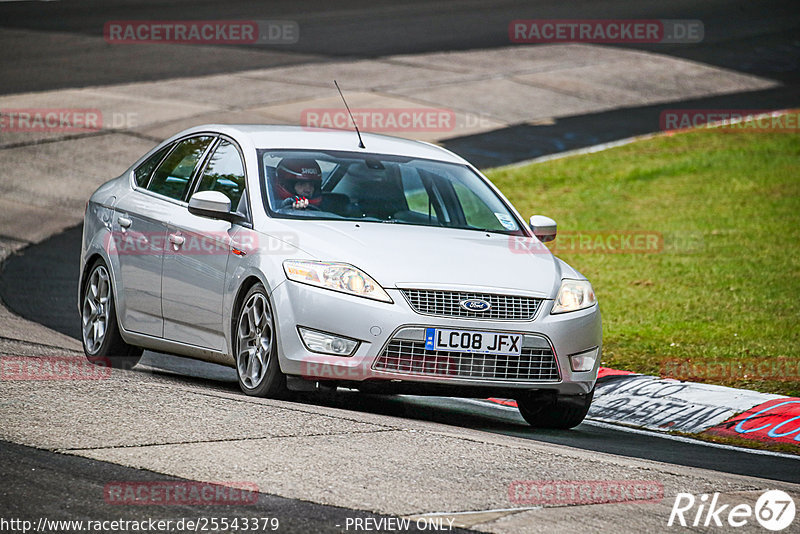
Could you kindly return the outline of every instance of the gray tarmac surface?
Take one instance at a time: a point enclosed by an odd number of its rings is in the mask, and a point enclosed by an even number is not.
[[[798,80],[800,45],[797,40],[800,14],[791,0],[673,1],[548,2],[455,0],[426,2],[412,0],[360,2],[351,0],[333,3],[317,0],[301,2],[282,0],[267,3],[250,0],[199,3],[186,0],[166,3],[155,0],[136,2],[85,0],[65,2],[0,2],[0,46],[7,52],[0,59],[0,93],[4,93],[193,76],[326,60],[330,58],[358,58],[448,50],[462,50],[508,46],[508,25],[514,19],[694,19],[703,21],[705,33],[702,43],[667,45],[634,45],[638,49],[645,49],[744,72],[784,80]],[[300,26],[300,40],[294,45],[227,46],[205,47],[142,45],[109,46],[103,39],[103,25],[112,20],[187,20],[295,20]]]
[[[0,493],[0,517],[8,521],[12,518],[38,525],[42,517],[51,522],[62,521],[171,521],[177,531],[178,521],[193,521],[202,524],[212,518],[234,520],[247,520],[249,526],[256,518],[261,532],[273,531],[293,533],[322,532],[341,533],[348,525],[367,518],[376,523],[391,517],[263,494],[241,499],[234,497],[229,499],[243,501],[238,504],[164,504],[128,506],[106,501],[106,485],[124,482],[134,484],[172,484],[177,487],[190,481],[149,471],[124,467],[116,464],[50,452],[7,442],[0,440],[0,451],[3,461],[0,465],[0,474],[4,483]],[[425,532],[414,521],[406,532]],[[48,528],[39,531],[80,531],[76,528]],[[451,532],[469,532],[455,527]],[[110,527],[105,532],[114,532]]]

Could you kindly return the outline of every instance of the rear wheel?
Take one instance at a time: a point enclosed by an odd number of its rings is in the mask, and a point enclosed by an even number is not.
[[[274,327],[274,318],[270,304],[263,285],[259,283],[253,286],[247,293],[237,316],[234,344],[237,374],[240,387],[247,395],[263,397],[284,398],[289,394],[286,384],[286,377],[280,370],[277,353],[277,344]]]
[[[517,399],[518,409],[525,420],[533,427],[538,428],[561,429],[569,429],[579,425],[585,418],[592,402],[594,389],[586,395],[557,395],[548,399],[540,397],[526,397]]]
[[[93,265],[83,287],[82,294],[81,322],[82,340],[85,355],[90,362],[100,365],[110,365],[111,367],[129,369],[137,364],[142,354],[142,349],[128,344],[121,337],[117,321],[115,301],[109,272],[104,262],[98,259]]]

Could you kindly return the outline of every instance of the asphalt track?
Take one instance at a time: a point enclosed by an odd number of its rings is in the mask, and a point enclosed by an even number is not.
[[[4,482],[0,502],[0,517],[31,521],[36,526],[40,519],[80,521],[101,520],[141,521],[145,519],[178,521],[205,518],[260,518],[259,524],[264,524],[263,518],[277,518],[280,532],[325,532],[339,533],[343,531],[348,519],[367,518],[376,521],[386,516],[259,493],[255,503],[198,505],[187,504],[150,505],[143,511],[141,506],[122,506],[104,501],[104,487],[113,481],[164,483],[169,482],[181,483],[187,481],[165,475],[70,455],[57,454],[0,440],[0,476]],[[41,530],[47,532],[81,531],[75,528]],[[412,521],[407,532],[423,531]],[[472,532],[455,528],[450,532]],[[0,530],[10,531],[14,530],[0,526]]]
[[[680,102],[683,108],[712,109],[783,109],[800,103],[800,12],[792,0],[676,1],[549,2],[457,0],[430,2],[408,0],[368,2],[276,1],[233,0],[229,2],[84,0],[69,2],[0,2],[0,94],[188,77],[282,65],[440,51],[509,46],[508,24],[516,19],[662,19],[701,20],[705,34],[701,43],[613,45],[656,52],[780,81],[783,85],[774,89]],[[506,164],[659,130],[658,117],[663,106],[645,106],[563,118],[545,125],[521,124],[476,135],[444,140],[441,144],[482,168]],[[116,20],[289,20],[299,23],[300,41],[291,45],[205,46],[167,45],[110,45],[103,40],[104,23]],[[327,80],[309,80],[309,84],[331,82]]]
[[[577,149],[653,132],[659,130],[658,117],[664,109],[663,103],[658,105],[630,107],[597,113],[578,115],[559,119],[552,124],[522,124],[483,133],[444,140],[440,144],[481,168],[501,166],[560,152]],[[800,104],[800,92],[797,85],[787,85],[772,89],[682,101],[674,107],[685,109],[753,109],[766,110],[794,108]]]
[[[354,411],[423,420],[477,430],[499,433],[554,444],[731,473],[789,482],[800,483],[800,457],[762,454],[716,447],[699,442],[676,441],[651,433],[635,433],[589,422],[569,431],[532,430],[515,410],[474,400],[434,397],[391,396],[367,395],[341,390],[336,394],[312,394],[300,396],[304,402],[321,404]],[[78,314],[75,303],[78,272],[81,228],[75,227],[9,258],[0,277],[0,295],[7,306],[22,316],[79,340]],[[146,365],[149,371],[182,383],[237,392],[235,370],[216,365],[148,352],[140,365]]]
[[[253,0],[204,1],[116,0],[87,0],[63,2],[0,2],[0,27],[13,31],[0,35],[3,53],[0,59],[0,94],[201,75],[340,58],[378,57],[383,55],[509,46],[508,25],[514,19],[701,19],[705,29],[703,42],[692,44],[653,44],[632,46],[783,81],[797,81],[800,68],[800,44],[797,40],[800,12],[793,0],[713,0],[635,1],[616,0],[601,2],[586,0],[568,2],[512,0],[452,0],[432,2],[421,0],[381,0],[366,2],[347,0],[337,2],[277,0],[268,2]],[[204,47],[144,45],[110,45],[103,40],[104,23],[114,20],[295,20],[300,26],[300,39],[296,44]]]

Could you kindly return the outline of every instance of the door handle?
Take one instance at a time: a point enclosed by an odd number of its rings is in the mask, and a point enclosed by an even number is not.
[[[118,222],[121,228],[127,228],[131,226],[132,222],[132,220],[123,216],[119,216],[121,217],[118,217]]]
[[[175,234],[170,234],[169,237],[169,241],[177,247],[181,246],[185,242],[185,238],[182,236]]]

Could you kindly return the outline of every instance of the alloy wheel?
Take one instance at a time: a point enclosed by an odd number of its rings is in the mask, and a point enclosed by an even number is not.
[[[98,265],[91,274],[85,291],[82,310],[82,334],[84,344],[88,353],[93,354],[98,352],[105,338],[108,329],[111,305],[111,290],[109,273],[103,265]]]
[[[237,327],[237,370],[242,383],[249,389],[258,387],[262,382],[267,371],[274,341],[274,336],[271,311],[265,295],[258,293],[253,293],[242,308]]]

